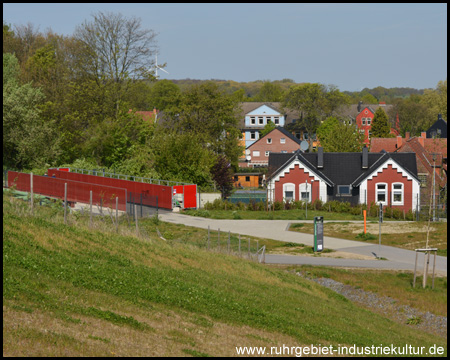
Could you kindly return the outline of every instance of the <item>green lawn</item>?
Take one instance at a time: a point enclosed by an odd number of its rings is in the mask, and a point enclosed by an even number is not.
[[[62,223],[61,208],[38,207],[31,217],[27,204],[3,196],[3,356],[149,356],[218,355],[234,356],[236,345],[298,345],[323,344],[368,346],[383,344],[422,346],[446,346],[446,340],[414,329],[412,325],[400,324],[358,306],[330,290],[282,270],[186,244],[165,242],[148,226],[148,239],[137,238],[124,222],[117,235],[108,218],[97,219],[91,231],[80,218],[71,215],[68,226]]]

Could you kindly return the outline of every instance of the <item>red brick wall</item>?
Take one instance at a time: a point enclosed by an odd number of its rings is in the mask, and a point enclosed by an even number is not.
[[[408,180],[406,176],[404,176],[389,164],[387,169],[384,169],[382,173],[380,173],[367,182],[367,198],[368,204],[376,200],[376,183],[387,183],[387,194],[388,206],[402,210],[408,211],[408,210],[412,209],[412,189],[413,187],[412,180]],[[404,206],[392,206],[392,183],[402,182],[404,185]]]
[[[311,180],[314,179],[312,175],[311,177],[305,170],[300,168],[297,163],[294,168],[289,171],[285,176],[280,177],[280,180],[275,182],[275,201],[283,201],[283,184],[290,183],[295,184],[295,200],[300,200],[299,187],[301,183],[305,184],[305,180],[308,180],[308,190],[311,191]],[[312,189],[312,202],[319,197],[319,181],[314,181]]]
[[[279,153],[282,151],[287,151],[288,153],[292,153],[300,148],[300,145],[288,137],[280,131],[274,130],[269,134],[265,137],[261,139],[253,144],[248,148],[251,152],[250,154],[252,162],[261,162],[263,161],[268,162],[268,156],[265,156],[265,152],[267,151]],[[258,157],[253,156],[253,151],[260,151],[260,156]],[[280,141],[281,137],[285,139],[285,144],[281,144]],[[271,145],[266,142],[268,138],[272,139]]]
[[[362,118],[371,118],[371,122],[372,122],[374,115],[368,108],[364,108],[356,117],[356,123],[359,130],[364,130],[365,134],[365,139],[364,143],[368,145],[370,143],[369,136],[369,130],[371,129],[371,125],[362,125]]]

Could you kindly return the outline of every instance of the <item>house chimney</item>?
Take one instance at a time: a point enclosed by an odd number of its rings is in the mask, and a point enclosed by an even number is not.
[[[438,121],[441,120],[442,120],[442,115],[440,114],[438,114]]]
[[[426,137],[426,132],[421,132],[421,136],[419,137],[418,138],[419,142],[422,146],[423,148],[424,146],[424,140]]]
[[[410,139],[410,132],[406,132],[405,135],[405,139],[406,141]]]
[[[379,102],[379,106],[384,106],[385,107],[386,106],[386,102]]]
[[[402,145],[402,137],[400,136],[395,137],[397,138],[397,143],[396,145],[397,149],[401,147]]]
[[[317,168],[323,168],[324,159],[323,154],[323,147],[319,147],[318,149],[318,153]]]
[[[362,104],[364,102],[360,101],[358,103],[357,109],[358,113],[361,112]]]
[[[364,169],[368,168],[368,149],[365,145],[364,148],[362,150],[362,168]]]

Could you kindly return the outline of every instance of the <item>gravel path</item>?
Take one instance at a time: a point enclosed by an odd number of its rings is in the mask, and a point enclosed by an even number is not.
[[[352,286],[343,284],[330,278],[311,278],[300,272],[297,272],[296,275],[309,279],[342,295],[351,301],[355,302],[384,315],[395,321],[406,325],[409,319],[420,319],[420,323],[409,325],[417,328],[417,329],[432,333],[443,337],[447,337],[447,317],[435,315],[428,312],[425,313],[406,305],[397,304],[395,299],[385,296],[379,296],[374,293],[354,288]]]

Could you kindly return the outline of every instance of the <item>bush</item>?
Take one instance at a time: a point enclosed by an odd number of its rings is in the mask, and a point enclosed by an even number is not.
[[[362,211],[361,208],[361,206],[353,206],[352,208],[351,206],[350,213],[353,215],[360,215]]]
[[[283,210],[284,208],[284,203],[279,201],[275,201],[274,204],[274,209],[275,211],[279,210]]]
[[[322,210],[323,208],[324,203],[319,199],[315,199],[317,200],[314,200],[313,205],[314,210]]]

